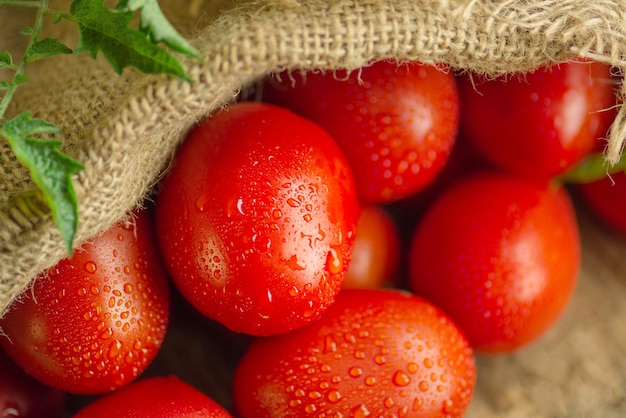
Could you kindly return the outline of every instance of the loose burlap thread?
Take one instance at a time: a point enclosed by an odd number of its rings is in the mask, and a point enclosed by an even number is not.
[[[29,83],[21,87],[8,116],[28,109],[62,128],[66,151],[85,165],[85,171],[75,176],[80,216],[77,245],[101,233],[144,201],[171,164],[176,148],[197,122],[235,99],[238,90],[269,72],[287,69],[354,69],[380,59],[418,60],[427,63],[442,63],[491,75],[530,71],[542,65],[584,57],[608,63],[623,71],[626,67],[626,3],[606,0],[332,0],[191,0],[187,3],[174,0],[160,2],[179,30],[186,33],[206,58],[203,63],[182,59],[194,83],[125,70],[121,77],[113,73],[106,62],[83,56],[56,57],[31,68]],[[492,359],[479,358],[479,386],[471,414],[482,417],[569,416],[623,416],[626,409],[626,361],[622,354],[626,346],[623,299],[626,285],[618,279],[626,269],[622,254],[626,244],[606,236],[586,221],[582,225],[585,236],[582,279],[572,307],[556,330],[520,354]],[[45,205],[38,199],[27,171],[15,160],[6,143],[0,143],[0,317],[37,274],[64,258],[66,249]],[[25,39],[13,33],[30,22],[30,15],[0,7],[0,47],[19,49]],[[607,155],[612,159],[619,157],[626,133],[625,110],[621,108],[611,132]],[[187,338],[180,343],[186,348],[191,344]],[[71,44],[73,36],[61,31]]]

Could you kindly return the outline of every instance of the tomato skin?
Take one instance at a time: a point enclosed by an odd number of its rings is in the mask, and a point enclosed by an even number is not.
[[[233,393],[235,410],[240,418],[285,417],[322,416],[361,416],[448,417],[462,416],[472,397],[476,373],[473,353],[467,340],[447,315],[426,300],[408,293],[393,290],[345,289],[339,295],[336,301],[318,321],[297,331],[284,335],[255,340],[242,359],[234,374]]]
[[[13,360],[30,374],[46,384],[70,393],[83,394],[99,394],[118,388],[130,382],[146,368],[160,348],[167,326],[169,311],[169,290],[165,270],[160,260],[153,233],[151,218],[147,209],[137,213],[134,222],[119,224],[77,249],[71,259],[65,259],[35,280],[31,289],[27,291],[0,322],[0,326],[8,338],[0,338],[0,343]]]
[[[384,208],[377,206],[367,206],[361,208],[361,213],[357,225],[356,235],[349,267],[342,288],[377,288],[396,285],[398,281],[402,247],[399,232],[394,221]]]
[[[286,107],[316,122],[328,131],[341,147],[355,173],[357,190],[360,201],[365,204],[386,204],[413,194],[429,185],[440,171],[448,158],[455,140],[460,121],[458,92],[455,78],[452,73],[436,67],[417,63],[398,64],[393,62],[381,61],[353,72],[338,71],[337,77],[333,73],[281,74],[279,78],[270,78],[264,86],[263,100]]]
[[[614,84],[611,80],[610,66],[601,63],[581,62],[570,62],[548,68],[543,67],[531,73],[519,77],[511,76],[489,79],[476,75],[459,77],[459,88],[462,108],[461,129],[488,160],[505,170],[531,178],[544,179],[556,176],[580,160],[594,149],[599,139],[605,137],[615,115],[615,111],[606,111],[615,106]]]
[[[624,215],[626,212],[626,174],[623,172],[617,172],[600,180],[576,185],[576,189],[586,205],[605,226],[614,232],[626,237],[626,218]]]
[[[176,157],[177,163],[163,182],[156,205],[157,230],[162,251],[172,277],[183,295],[203,314],[237,332],[255,335],[268,335],[291,331],[315,320],[334,300],[341,286],[349,263],[359,211],[352,174],[344,157],[330,136],[318,126],[285,109],[263,103],[239,103],[209,118],[187,137]]]
[[[111,417],[128,418],[148,417],[153,418],[232,418],[232,415],[212,399],[192,386],[174,376],[152,377],[138,380],[125,387],[94,401],[75,414],[73,418],[107,418]]]
[[[0,349],[0,417],[40,418],[63,418],[66,397],[64,392],[47,386],[27,374],[8,357],[4,352]]]
[[[467,335],[475,350],[486,353],[509,352],[533,341],[555,322],[566,306],[575,288],[580,264],[580,240],[575,213],[568,195],[562,187],[546,182],[537,182],[507,174],[493,172],[476,174],[456,184],[435,201],[415,231],[409,252],[409,289],[437,304],[455,320]]]

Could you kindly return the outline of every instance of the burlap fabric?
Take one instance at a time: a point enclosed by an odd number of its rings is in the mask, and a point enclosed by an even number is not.
[[[160,2],[168,15],[206,57],[205,63],[183,60],[194,82],[189,83],[160,76],[143,76],[129,70],[117,77],[105,62],[82,56],[58,56],[30,69],[31,81],[19,92],[8,115],[28,110],[57,124],[63,131],[66,151],[85,165],[85,171],[76,176],[80,221],[77,240],[79,244],[105,230],[142,202],[165,172],[177,146],[195,123],[234,99],[239,90],[268,72],[291,68],[314,69],[357,68],[371,61],[390,58],[448,64],[457,68],[493,74],[529,71],[539,66],[584,57],[610,63],[620,71],[626,68],[626,4],[620,0],[280,0],[270,1],[176,0]],[[591,226],[586,228],[597,241],[586,247],[579,299],[559,326],[583,324],[580,339],[565,337],[557,330],[546,337],[547,345],[533,346],[518,356],[480,360],[483,376],[492,375],[495,379],[482,378],[474,410],[475,416],[612,416],[625,415],[626,365],[620,355],[626,348],[624,327],[615,315],[623,313],[618,296],[626,295],[625,284],[616,279],[626,267],[613,248],[624,249]],[[38,273],[54,264],[65,255],[65,248],[45,206],[33,196],[34,187],[26,171],[14,159],[5,142],[0,143],[0,316]],[[0,48],[18,51],[24,39],[14,33],[31,17],[28,13],[0,6]],[[622,138],[626,137],[626,109],[621,109],[611,133],[609,155],[613,160],[620,155]],[[598,369],[578,367],[592,356],[602,359]],[[54,29],[71,44],[71,32],[60,26]],[[588,283],[597,275],[608,288]],[[613,251],[615,255],[607,265],[602,254]],[[583,391],[591,380],[594,384],[591,395]],[[547,353],[552,351],[559,353],[554,361]],[[516,408],[521,401],[526,409]]]

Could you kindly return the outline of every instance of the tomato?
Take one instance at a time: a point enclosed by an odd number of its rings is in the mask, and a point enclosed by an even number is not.
[[[436,67],[417,63],[400,64],[382,61],[348,74],[344,71],[334,73],[282,73],[279,77],[269,78],[263,89],[263,100],[284,106],[316,122],[326,129],[340,145],[355,173],[358,198],[365,204],[385,204],[413,194],[430,184],[442,168],[448,158],[455,140],[459,124],[459,101],[456,81],[452,73]]]
[[[401,257],[401,244],[399,232],[391,216],[381,206],[367,206],[362,208],[357,226],[351,261],[342,288],[375,288],[387,286],[393,286],[397,284]]]
[[[626,212],[626,174],[623,172],[617,172],[600,180],[576,185],[576,189],[586,205],[604,225],[616,233],[626,236],[626,217],[624,216]]]
[[[212,399],[192,386],[174,376],[166,377],[152,377],[138,380],[123,388],[96,400],[79,411],[73,418],[107,418],[111,417],[124,418],[146,417],[155,418],[228,418],[232,417],[225,409]]]
[[[415,231],[409,254],[409,287],[416,293],[430,300],[449,314],[465,332],[476,350],[482,352],[509,352],[535,340],[559,317],[570,299],[576,284],[580,263],[580,240],[576,216],[568,195],[561,186],[501,173],[478,173],[458,182],[439,197],[429,209]]]
[[[427,301],[411,294],[394,290],[346,289],[341,292],[336,301],[318,321],[297,331],[284,335],[256,339],[244,355],[235,372],[233,384],[233,394],[235,410],[240,418],[321,416],[326,417],[346,416],[359,417],[457,417],[462,416],[472,398],[476,372],[473,352],[465,336],[443,312]]]
[[[535,178],[550,178],[562,172],[591,152],[600,138],[606,137],[615,113],[607,110],[615,106],[614,84],[611,79],[610,66],[600,63],[570,62],[547,68],[543,67],[526,75],[510,75],[494,79],[486,79],[478,75],[459,77],[459,86],[462,110],[461,129],[491,162],[511,172]]]
[[[328,133],[313,123],[285,109],[263,103],[239,103],[212,116],[190,133],[176,156],[176,163],[162,184],[156,204],[157,231],[164,258],[174,281],[187,300],[206,316],[223,324],[234,331],[254,335],[268,335],[291,331],[318,318],[334,300],[343,282],[351,254],[359,211],[353,177],[345,158]]]
[[[5,337],[0,337],[0,343],[9,355],[27,372],[48,385],[71,393],[92,394],[107,392],[127,384],[144,370],[156,354],[163,340],[168,320],[169,306],[169,290],[165,270],[160,260],[153,233],[151,219],[148,210],[137,212],[134,222],[122,222],[77,249],[71,259],[64,259],[48,271],[40,275],[0,322]]]
[[[10,359],[4,352],[0,349],[0,417],[43,418],[63,418],[66,395],[62,391],[47,386],[27,374]]]

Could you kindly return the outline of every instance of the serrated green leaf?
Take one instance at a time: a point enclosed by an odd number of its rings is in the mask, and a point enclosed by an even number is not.
[[[191,80],[178,61],[169,53],[153,43],[142,33],[133,29],[128,25],[133,13],[119,13],[104,6],[102,0],[74,0],[69,11],[79,27],[80,37],[75,53],[88,52],[94,59],[100,51],[107,59],[115,71],[120,74],[125,67],[133,67],[144,73],[163,73],[187,80]]]
[[[154,43],[163,42],[174,50],[197,59],[201,60],[202,56],[199,51],[192,46],[169,22],[159,7],[157,0],[122,0],[115,9],[126,11],[135,11],[141,8],[140,19],[140,30],[151,38]]]
[[[29,62],[47,58],[56,55],[73,53],[71,49],[56,39],[50,38],[46,38],[36,42],[26,51],[25,59]]]
[[[7,51],[0,51],[0,68],[8,68],[13,66],[13,62],[12,55]]]
[[[72,253],[73,242],[78,224],[78,207],[77,198],[72,184],[71,175],[79,172],[84,168],[81,164],[64,154],[59,149],[63,142],[56,140],[39,140],[31,136],[46,133],[56,133],[60,130],[54,125],[42,119],[33,119],[28,112],[24,112],[11,119],[4,121],[0,127],[0,135],[7,139],[15,155],[30,171],[33,180],[42,192],[51,210],[53,220],[59,229],[66,245],[68,256]]]

